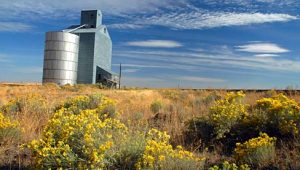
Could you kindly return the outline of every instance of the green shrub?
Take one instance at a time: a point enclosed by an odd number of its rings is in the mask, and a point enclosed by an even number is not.
[[[98,94],[93,94],[95,95],[91,95],[85,96],[87,95],[77,96],[73,98],[70,98],[65,102],[57,107],[56,107],[55,111],[57,111],[63,108],[67,110],[66,111],[70,112],[74,114],[78,114],[83,110],[92,109],[96,109],[97,112],[99,116],[99,118],[104,119],[108,117],[112,118],[116,116],[118,113],[116,112],[115,103],[114,101],[102,95]]]
[[[228,93],[224,99],[219,100],[215,102],[215,105],[210,108],[209,115],[209,123],[213,125],[215,130],[216,138],[220,139],[225,137],[227,133],[229,133],[232,127],[239,123],[248,115],[247,110],[247,106],[242,103],[242,99],[243,99],[245,95],[242,91],[237,93]]]
[[[19,140],[19,139],[21,132],[18,123],[16,121],[12,121],[4,116],[0,111],[0,146],[7,140],[12,140],[10,139]]]
[[[43,132],[43,136],[41,140],[34,140],[27,146],[32,152],[36,168],[43,169],[55,169],[59,168],[68,169],[90,169],[105,168],[109,162],[107,159],[107,151],[114,145],[115,141],[123,140],[127,134],[127,129],[125,125],[114,119],[109,118],[104,120],[99,119],[96,110],[84,110],[75,115],[62,108],[56,112],[54,116],[50,121]]]
[[[250,168],[247,164],[243,164],[239,166],[234,163],[229,163],[228,161],[224,161],[221,166],[216,165],[212,167],[209,168],[209,170],[250,170]]]
[[[146,138],[144,133],[140,133],[139,131],[130,131],[132,132],[128,133],[127,138],[122,141],[116,141],[114,146],[107,153],[108,159],[110,163],[108,167],[108,169],[135,169],[136,164],[142,156],[145,149],[146,143]]]
[[[221,99],[221,96],[216,93],[218,92],[214,91],[209,94],[209,95],[202,99],[202,102],[206,105],[210,105],[210,104],[215,102],[216,101]]]
[[[136,164],[136,169],[156,169],[169,170],[170,168],[181,169],[189,168],[198,169],[202,169],[204,165],[206,158],[198,156],[190,152],[183,149],[182,146],[178,146],[174,149],[169,142],[170,136],[166,132],[162,132],[155,129],[151,129],[147,135],[146,145],[141,159]]]
[[[1,111],[5,114],[8,115],[13,115],[17,113],[25,112],[38,113],[47,113],[48,109],[46,99],[42,95],[35,93],[30,93],[16,98],[11,100],[6,104],[1,107],[0,110]]]
[[[265,133],[261,133],[259,137],[255,138],[253,138],[243,143],[238,143],[236,144],[235,153],[234,155],[236,160],[240,162],[255,166],[261,166],[259,167],[265,166],[269,164],[273,161],[274,161],[276,155],[275,150],[275,144],[276,138],[270,137]]]
[[[155,101],[151,104],[150,109],[151,111],[156,114],[157,113],[159,113],[163,107],[163,105],[161,101]]]
[[[204,169],[205,161],[197,161],[190,159],[185,159],[173,157],[171,157],[169,156],[164,159],[166,160],[161,163],[162,170],[200,170]]]
[[[66,169],[127,169],[154,168],[158,167],[162,169],[167,169],[170,167],[182,169],[190,168],[195,169],[194,167],[200,168],[204,166],[205,159],[185,150],[180,145],[175,149],[170,145],[169,140],[170,136],[163,132],[153,129],[146,134],[141,131],[137,130],[130,134],[126,126],[118,120],[109,117],[109,111],[106,110],[108,105],[113,104],[110,99],[102,97],[101,101],[95,109],[89,109],[92,103],[89,97],[82,96],[75,98],[66,104],[58,110],[56,112],[45,128],[41,140],[34,140],[24,146],[32,152],[32,157],[36,168],[41,169],[55,169],[59,168]]]
[[[284,95],[283,94],[279,94],[269,98],[264,98],[260,100],[258,100],[255,107],[255,111],[257,115],[261,117],[261,123],[268,127],[268,132],[273,135],[279,136],[279,134],[285,136],[295,136],[299,134],[300,124],[300,105],[294,100],[288,98]]]

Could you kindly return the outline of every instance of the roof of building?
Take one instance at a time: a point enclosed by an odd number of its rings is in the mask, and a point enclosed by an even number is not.
[[[118,76],[120,75],[114,72],[103,68],[99,66],[96,67],[112,75]]]
[[[104,25],[100,25],[102,26],[98,26],[97,28],[83,28],[85,27],[72,31],[73,34],[74,33],[94,33],[99,32],[99,31],[105,35],[109,38],[110,38],[110,36],[106,26]],[[69,27],[68,28],[63,30],[65,32],[71,31],[73,29],[75,29],[81,26],[79,25],[73,25]]]

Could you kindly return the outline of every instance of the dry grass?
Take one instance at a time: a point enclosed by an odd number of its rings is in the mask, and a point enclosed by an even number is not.
[[[182,133],[185,127],[185,122],[193,118],[201,116],[205,116],[208,112],[209,107],[213,104],[215,95],[222,96],[226,94],[226,91],[222,90],[216,92],[212,91],[198,90],[183,90],[159,89],[153,90],[149,89],[137,90],[118,90],[100,89],[95,86],[84,86],[80,85],[73,87],[69,86],[61,87],[51,84],[44,86],[36,84],[23,85],[13,84],[0,84],[0,105],[3,105],[14,98],[31,94],[38,94],[45,98],[47,109],[47,113],[39,113],[43,115],[36,113],[31,113],[32,111],[24,109],[21,114],[20,114],[15,117],[20,123],[25,130],[25,134],[26,138],[30,139],[38,137],[41,129],[51,116],[51,110],[60,103],[70,97],[89,94],[102,94],[117,101],[117,109],[121,114],[121,119],[124,121],[130,120],[134,126],[138,124],[138,123],[145,122],[155,116],[155,113],[151,113],[150,106],[154,101],[159,101],[163,104],[163,108],[159,114],[163,116],[164,122],[160,122],[160,129],[165,130],[171,134],[174,143],[179,144],[184,144]],[[245,99],[245,103],[250,104],[254,104],[257,99],[264,97],[269,94],[263,93],[250,92]],[[300,102],[300,95],[294,94],[290,96]]]
[[[102,94],[116,101],[117,110],[121,113],[120,119],[131,128],[136,129],[155,127],[168,132],[171,136],[171,142],[175,145],[185,145],[185,138],[184,133],[187,121],[197,117],[202,117],[206,116],[210,107],[218,97],[222,97],[226,94],[225,90],[214,91],[200,90],[153,89],[131,90],[118,90],[100,89],[95,86],[85,86],[79,85],[74,87],[68,86],[61,87],[51,84],[43,86],[36,84],[25,85],[9,84],[0,84],[0,106],[18,97],[34,94],[40,95],[46,101],[43,112],[32,110],[29,102],[24,108],[21,113],[14,115],[8,115],[19,122],[23,130],[23,134],[19,143],[25,143],[33,139],[38,139],[45,125],[53,113],[53,108],[70,97],[89,94]],[[24,165],[28,164],[28,160],[18,160],[18,148],[12,142],[5,145],[0,146],[0,168],[2,163],[21,161]],[[250,104],[254,104],[257,99],[268,96],[270,92],[248,92],[245,99],[245,103]],[[157,113],[153,113],[150,108],[151,104],[156,101],[162,102],[162,109]],[[218,155],[218,152],[208,153],[210,155],[209,162],[218,162],[222,160],[223,156]],[[289,97],[294,99],[300,103],[300,95],[297,93],[290,93]],[[289,155],[279,151],[278,155],[284,157],[288,157]],[[10,150],[11,155],[7,156],[2,156],[6,154]],[[295,152],[292,148],[291,155]],[[278,160],[278,164],[282,163]],[[192,150],[196,148],[189,148]]]

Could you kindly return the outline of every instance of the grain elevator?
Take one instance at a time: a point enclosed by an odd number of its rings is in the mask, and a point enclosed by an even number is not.
[[[91,84],[100,83],[112,87],[116,87],[117,85],[118,75],[111,71],[112,53],[112,42],[106,26],[102,24],[102,13],[98,10],[81,11],[81,21],[80,25],[73,25],[61,31],[51,32],[47,32],[46,36],[44,58],[43,83],[56,83],[60,85],[71,84]]]

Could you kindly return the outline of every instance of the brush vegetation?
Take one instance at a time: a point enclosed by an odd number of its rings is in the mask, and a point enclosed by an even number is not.
[[[205,169],[216,170],[285,169],[300,169],[300,141],[298,136],[300,128],[300,94],[295,91],[288,91],[283,94],[277,91],[255,92],[231,92],[224,90],[135,89],[110,90],[94,85],[58,86],[54,84],[47,84],[42,86],[38,85],[0,85],[0,168],[7,169],[17,168],[28,169],[137,169],[177,170]]]

